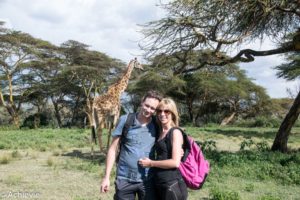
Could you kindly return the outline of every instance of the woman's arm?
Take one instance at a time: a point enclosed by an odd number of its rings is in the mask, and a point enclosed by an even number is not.
[[[172,157],[171,159],[163,160],[151,160],[148,158],[144,158],[139,160],[139,164],[144,167],[154,167],[166,169],[173,168],[177,168],[179,167],[182,155],[182,151],[183,137],[181,131],[177,129],[175,129],[174,131],[173,129],[172,150]]]

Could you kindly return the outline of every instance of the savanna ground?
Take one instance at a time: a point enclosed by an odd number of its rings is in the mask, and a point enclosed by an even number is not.
[[[107,194],[99,194],[99,186],[104,170],[105,155],[98,152],[93,160],[90,155],[89,134],[91,130],[83,129],[53,129],[21,130],[1,129],[0,134],[0,199],[59,199],[64,200],[103,199],[108,200],[113,198],[114,188],[113,183],[114,173],[111,178],[111,191]],[[235,199],[250,200],[256,199],[263,200],[293,200],[300,199],[300,128],[293,129],[288,144],[292,151],[287,154],[268,151],[276,134],[277,129],[263,128],[239,128],[231,127],[221,128],[217,127],[197,128],[187,127],[187,132],[197,140],[202,141],[205,154],[211,165],[211,169],[208,179],[201,190],[189,191],[189,199],[194,200],[198,199],[207,200],[231,200]]]

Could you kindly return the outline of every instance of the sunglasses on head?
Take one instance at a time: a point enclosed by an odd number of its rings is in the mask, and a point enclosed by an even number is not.
[[[172,112],[169,110],[164,110],[158,109],[156,110],[157,114],[160,114],[164,112],[166,114],[170,114]]]

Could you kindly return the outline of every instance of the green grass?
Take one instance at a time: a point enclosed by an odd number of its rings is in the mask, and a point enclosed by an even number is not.
[[[90,130],[86,129],[36,129],[38,130],[30,129],[25,129],[23,130],[10,130],[0,131],[0,149],[26,149],[30,148],[33,149],[37,149],[41,151],[45,151],[48,149],[60,149],[73,147],[77,147],[79,148],[89,146]]]
[[[288,146],[295,150],[287,154],[267,151],[263,148],[245,148],[245,150],[239,150],[242,142],[253,140],[253,144],[258,144],[264,140],[270,147],[278,129],[262,128],[243,128],[229,127],[221,128],[216,126],[199,128],[187,127],[185,131],[197,140],[203,142],[211,141],[211,148],[204,152],[211,165],[210,173],[205,184],[201,190],[189,190],[189,200],[220,200],[234,200],[238,199],[245,200],[257,199],[262,200],[290,200],[299,199],[300,193],[300,128],[293,129]],[[92,159],[90,155],[90,148],[88,140],[90,131],[81,129],[39,129],[37,130],[10,130],[0,131],[0,157],[3,162],[0,169],[8,171],[9,177],[2,173],[2,183],[0,178],[0,188],[7,188],[18,191],[20,188],[37,191],[44,194],[43,198],[68,199],[112,199],[114,191],[113,181],[115,174],[114,169],[111,177],[111,193],[98,195],[100,180],[104,172],[105,154],[96,153],[96,158]],[[19,167],[25,166],[29,161],[34,164],[29,166],[27,170],[32,170],[32,167],[38,167],[38,171],[27,173],[17,173]],[[34,172],[45,178],[33,179],[26,174],[35,177]],[[61,192],[54,193],[62,188],[67,196],[61,197]],[[81,186],[75,193],[72,188]],[[30,155],[23,152],[30,151]],[[10,159],[7,163],[7,155]],[[39,181],[36,185],[33,181]],[[104,143],[107,143],[104,136]],[[48,191],[49,186],[52,190]]]

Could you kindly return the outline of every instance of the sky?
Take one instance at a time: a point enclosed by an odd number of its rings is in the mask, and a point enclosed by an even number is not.
[[[163,16],[163,11],[157,5],[160,0],[0,0],[0,21],[6,21],[6,27],[27,33],[33,36],[50,42],[56,45],[59,45],[68,40],[75,40],[85,44],[89,45],[91,50],[96,50],[106,54],[111,57],[120,59],[125,62],[129,62],[132,58],[141,56],[142,52],[138,46],[138,41],[142,38],[141,29],[140,24],[159,19]],[[277,98],[290,97],[285,89],[289,88],[295,92],[299,88],[300,82],[296,81],[288,82],[283,79],[276,78],[276,71],[272,68],[284,62],[283,56],[276,56],[272,56],[256,58],[254,62],[241,64],[241,68],[246,70],[248,77],[253,78],[255,83],[264,87],[269,95],[273,98]],[[262,44],[250,44],[250,46],[255,46],[257,50],[265,50],[273,48],[270,42],[265,42]]]

